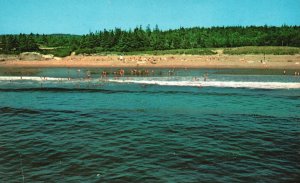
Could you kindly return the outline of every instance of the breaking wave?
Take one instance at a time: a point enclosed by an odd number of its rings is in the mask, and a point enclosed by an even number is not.
[[[174,78],[158,77],[153,77],[141,78],[137,77],[123,78],[118,79],[114,78],[110,78],[105,80],[95,79],[74,79],[66,78],[44,77],[33,77],[35,76],[30,77],[10,76],[9,77],[5,76],[0,76],[0,81],[39,81],[41,82],[62,81],[65,83],[71,82],[72,83],[80,83],[84,82],[99,83],[99,82],[104,83],[111,83],[132,84],[151,85],[170,86],[205,87],[209,87],[232,88],[242,88],[265,89],[300,89],[300,83],[296,82],[278,82],[274,81],[270,82],[252,81],[225,81],[211,80],[205,81],[201,80],[194,80],[190,77],[178,77]]]
[[[219,87],[240,88],[248,88],[267,89],[296,89],[300,88],[300,83],[295,83],[289,82],[291,83],[283,82],[252,82],[232,81],[169,81],[149,80],[132,80],[128,79],[130,80],[110,80],[110,82],[125,83],[130,83],[150,85],[172,86],[183,86],[204,87]]]
[[[50,77],[46,77],[30,76],[0,76],[0,81],[8,81],[23,80],[40,81],[64,81],[69,79],[67,78],[60,78]]]

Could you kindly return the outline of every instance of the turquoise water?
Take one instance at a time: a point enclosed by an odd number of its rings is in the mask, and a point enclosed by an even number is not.
[[[0,70],[0,182],[295,182],[299,181],[300,161],[300,77],[289,75],[281,75],[281,71],[250,70],[173,70],[165,69],[152,71],[147,75],[131,75],[129,70],[125,70],[125,76],[120,78],[111,74],[106,79],[99,79],[103,69],[62,69],[28,69],[23,72]],[[87,70],[91,71],[91,79],[85,79]],[[104,69],[112,73],[116,69]],[[203,81],[206,73],[207,79]]]

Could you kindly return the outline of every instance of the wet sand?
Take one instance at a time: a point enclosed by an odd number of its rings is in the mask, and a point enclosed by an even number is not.
[[[8,59],[0,61],[0,67],[24,67],[31,68],[54,67],[76,67],[80,68],[87,67],[106,67],[131,68],[135,67],[152,68],[224,68],[255,68],[260,69],[264,68],[275,69],[300,69],[300,55],[230,55],[221,54],[217,55],[202,56],[196,55],[165,55],[155,56],[147,55],[125,56],[71,56],[59,59],[37,60],[30,60]]]

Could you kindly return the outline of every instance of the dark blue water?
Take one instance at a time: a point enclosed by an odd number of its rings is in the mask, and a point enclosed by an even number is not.
[[[289,88],[269,89],[265,82],[289,83],[298,84],[300,79],[293,76],[245,74],[241,71],[237,74],[208,70],[179,71],[175,76],[168,76],[168,71],[164,70],[160,73],[156,69],[154,76],[127,76],[124,82],[115,82],[113,77],[104,81],[98,79],[99,73],[92,74],[93,80],[78,79],[82,77],[73,69],[41,69],[29,71],[31,76],[68,77],[77,78],[70,81],[43,81],[35,79],[21,80],[0,80],[0,182],[298,182],[300,177],[300,88]],[[201,87],[193,86],[190,82],[196,77],[202,81],[204,72],[209,72],[208,82],[223,82],[224,87],[215,86]],[[255,82],[241,87],[228,87],[228,81],[247,82]],[[179,85],[162,85],[166,82],[180,81]],[[154,81],[159,84],[135,83],[135,81]],[[12,74],[2,72],[2,76]]]

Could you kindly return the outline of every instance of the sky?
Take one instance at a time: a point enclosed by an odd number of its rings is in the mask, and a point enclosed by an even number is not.
[[[286,25],[300,25],[300,0],[0,0],[0,34],[38,33],[43,34],[60,33],[81,34],[85,34],[99,30],[108,29],[112,29],[116,27],[124,29],[134,28],[140,25],[144,27],[150,25],[153,29],[157,24],[162,30],[184,27],[192,27],[197,26],[201,27],[222,26],[232,26],[239,25],[243,26],[254,25],[273,25],[277,26]]]

